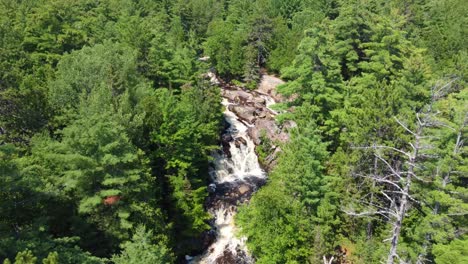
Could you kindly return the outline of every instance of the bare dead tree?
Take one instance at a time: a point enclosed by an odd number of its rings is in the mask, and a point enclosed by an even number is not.
[[[323,256],[323,263],[326,264],[332,264],[332,263],[334,259],[333,255],[329,260],[325,257],[327,256]]]
[[[413,196],[411,188],[414,180],[425,181],[421,175],[417,175],[420,167],[419,162],[424,159],[425,155],[424,150],[431,147],[423,143],[430,137],[424,135],[426,128],[442,126],[443,124],[436,121],[437,112],[433,108],[434,103],[445,96],[453,80],[447,84],[433,87],[431,101],[426,107],[416,114],[416,123],[413,129],[395,117],[396,122],[413,138],[408,142],[409,150],[401,149],[389,146],[381,145],[377,145],[360,148],[373,150],[375,158],[371,175],[357,175],[372,180],[372,186],[378,184],[384,187],[379,193],[382,199],[386,201],[384,205],[380,205],[373,202],[374,198],[373,194],[370,196],[371,200],[368,204],[368,211],[356,212],[352,210],[344,210],[348,215],[355,216],[365,216],[380,215],[389,221],[392,227],[390,237],[383,241],[390,241],[390,249],[385,263],[392,264],[398,259],[401,264],[403,261],[398,255],[397,250],[403,221],[408,210],[414,203],[421,204],[421,201],[416,200]],[[403,163],[388,159],[384,154],[389,152],[395,153],[391,157],[399,157],[403,159]],[[377,162],[383,166],[385,173],[382,175],[377,174]],[[459,132],[455,148],[458,149],[462,143],[461,135]],[[449,180],[444,178],[444,182]],[[420,258],[423,259],[422,253]]]
[[[393,227],[391,238],[391,245],[387,261],[388,264],[393,264],[396,257],[398,257],[397,250],[399,239],[401,233],[402,223],[409,206],[410,200],[414,200],[410,195],[413,178],[417,178],[415,170],[418,155],[421,149],[421,142],[423,130],[427,124],[420,117],[417,113],[417,126],[416,131],[412,131],[406,126],[398,120],[397,121],[403,128],[413,135],[415,141],[409,144],[412,148],[412,152],[404,154],[407,156],[407,167],[406,171],[400,172],[393,168],[392,168],[390,164],[382,158],[380,158],[390,169],[397,180],[392,182],[392,185],[396,187],[400,195],[398,198],[399,202],[399,206],[396,205],[396,201],[392,199],[389,195],[384,193],[384,196],[389,198],[391,202],[395,207],[394,215]],[[403,183],[402,188],[398,183]]]
[[[413,180],[420,178],[416,173],[417,161],[419,157],[420,151],[423,147],[422,142],[424,129],[427,125],[424,118],[417,114],[417,123],[415,131],[409,129],[407,125],[397,119],[395,121],[413,136],[413,141],[409,143],[412,150],[408,151],[388,146],[380,145],[375,145],[367,148],[374,150],[376,161],[386,169],[387,174],[379,176],[373,172],[371,175],[360,175],[373,181],[373,183],[382,185],[387,187],[379,193],[386,202],[387,206],[383,206],[370,202],[368,211],[358,213],[348,210],[344,210],[348,215],[357,216],[365,216],[378,215],[382,216],[392,224],[391,236],[384,241],[390,241],[390,249],[386,263],[393,264],[395,259],[399,259],[397,252],[398,244],[402,227],[402,223],[408,209],[413,202],[419,203],[411,194],[411,188]],[[404,158],[405,162],[401,165],[398,163],[386,160],[383,154],[389,151],[395,152]]]

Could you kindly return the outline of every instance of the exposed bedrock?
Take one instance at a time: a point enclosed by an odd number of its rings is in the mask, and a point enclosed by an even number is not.
[[[248,126],[247,132],[249,136],[257,146],[262,144],[262,140],[268,140],[270,143],[270,154],[267,158],[263,160],[264,166],[266,170],[270,170],[274,165],[277,154],[280,150],[276,145],[281,142],[285,142],[289,140],[289,135],[288,130],[297,125],[292,121],[286,121],[280,127],[275,120],[277,113],[268,107],[273,103],[283,102],[284,98],[275,91],[276,87],[284,82],[277,78],[272,76],[264,75],[258,89],[251,91],[230,85],[223,87],[222,96],[228,100],[230,104],[228,107],[229,110],[236,114],[240,121]],[[226,142],[231,142],[223,139],[223,146],[227,146]],[[242,143],[236,142],[237,148]]]

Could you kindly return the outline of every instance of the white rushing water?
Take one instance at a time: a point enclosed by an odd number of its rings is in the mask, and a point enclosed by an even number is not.
[[[248,127],[240,121],[234,113],[228,110],[229,103],[225,99],[222,104],[226,106],[224,113],[226,121],[231,125],[225,133],[233,138],[229,143],[231,156],[230,158],[224,153],[217,153],[213,154],[215,159],[214,164],[214,168],[211,174],[212,179],[215,184],[225,184],[234,183],[240,185],[250,178],[265,178],[266,174],[261,168],[255,150],[255,146],[253,142],[249,137],[247,133]],[[226,252],[230,252],[235,259],[237,263],[253,263],[253,261],[249,256],[245,244],[246,237],[236,237],[236,227],[234,221],[234,216],[237,210],[236,206],[228,203],[221,202],[214,208],[207,208],[215,218],[214,226],[217,236],[215,241],[207,250],[203,255],[191,259],[188,263],[210,264],[214,264],[218,262],[218,258],[222,257]],[[238,256],[239,251],[243,253],[242,256]],[[240,261],[236,258],[242,258]]]
[[[215,183],[221,183],[247,179],[245,178],[254,176],[259,177],[264,177],[265,173],[261,168],[255,150],[255,144],[249,137],[247,133],[248,128],[244,123],[240,122],[235,114],[227,109],[229,104],[225,99],[222,104],[226,106],[224,113],[225,119],[230,125],[230,126],[227,132],[235,139],[230,144],[231,158],[227,158],[224,154],[214,153],[215,163],[215,169],[211,175]],[[247,144],[239,144],[240,147],[236,147],[235,141],[240,139]]]

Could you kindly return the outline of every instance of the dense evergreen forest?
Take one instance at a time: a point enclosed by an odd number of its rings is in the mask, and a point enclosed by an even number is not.
[[[468,3],[462,0],[107,0],[0,0],[0,262],[21,264],[44,263],[183,263],[186,255],[200,254],[204,249],[199,241],[201,235],[210,229],[210,216],[205,208],[211,152],[219,148],[223,121],[220,87],[205,77],[208,71],[214,72],[222,81],[254,90],[265,71],[287,81],[277,89],[287,100],[274,106],[279,112],[277,123],[293,120],[297,125],[287,143],[282,143],[276,166],[269,173],[268,181],[236,215],[239,236],[247,236],[247,247],[257,263],[468,263],[468,173],[466,137],[468,130]]]

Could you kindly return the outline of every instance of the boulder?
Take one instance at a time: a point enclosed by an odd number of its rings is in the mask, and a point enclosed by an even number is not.
[[[214,263],[219,264],[232,264],[237,263],[236,259],[237,259],[233,252],[232,252],[227,248],[226,248],[223,253],[223,254],[218,257],[215,261]]]
[[[245,104],[248,102],[253,100],[254,99],[253,95],[244,91],[240,90],[229,90],[223,89],[222,94],[223,97],[228,99],[231,103],[232,102],[240,104]]]
[[[225,155],[229,158],[231,158],[230,146],[230,142],[234,139],[233,138],[230,134],[223,134],[222,138],[221,139],[222,150]]]
[[[265,111],[265,108],[260,108],[262,109],[256,109],[255,114],[258,118],[265,118],[267,117],[267,113],[269,112]]]
[[[253,95],[247,92],[241,90],[237,90],[239,91],[236,91],[237,95],[240,100],[248,100],[252,101],[253,99]]]
[[[240,119],[249,123],[249,124],[253,124],[256,118],[255,118],[254,114],[255,108],[253,107],[238,105],[230,105],[229,104],[228,109],[236,114]]]
[[[258,104],[261,105],[265,106],[266,104],[266,102],[265,98],[259,97],[257,96],[253,98],[253,101]]]
[[[250,186],[245,184],[244,184],[240,186],[238,190],[240,195],[243,195],[251,190]]]
[[[262,79],[257,90],[260,93],[266,94],[273,98],[276,102],[281,102],[285,100],[281,95],[276,92],[276,89],[278,85],[284,84],[284,81],[274,76],[268,75],[263,75]]]
[[[228,143],[234,140],[233,139],[233,138],[231,134],[223,134],[222,137],[222,141]]]
[[[239,148],[240,148],[241,144],[243,145],[247,145],[247,143],[246,139],[242,138],[244,137],[239,137],[237,138],[236,138],[234,142],[236,147]]]
[[[249,100],[244,103],[243,104],[243,105],[256,108],[257,109],[262,109],[266,106],[265,105],[252,101]]]
[[[235,102],[237,97],[237,95],[236,91],[228,90],[223,89],[222,91],[222,95],[223,97],[228,99],[231,102]]]
[[[257,120],[254,127],[249,127],[248,131],[248,134],[257,146],[261,143],[261,139],[260,138],[263,132],[261,131],[265,131],[267,137],[272,141],[277,140],[279,129],[274,120],[270,119],[257,119]]]
[[[207,189],[209,193],[215,193],[216,191],[216,184],[212,183],[210,184],[209,185]]]

